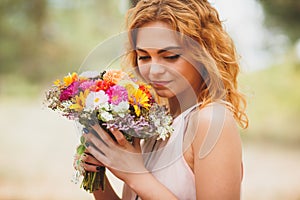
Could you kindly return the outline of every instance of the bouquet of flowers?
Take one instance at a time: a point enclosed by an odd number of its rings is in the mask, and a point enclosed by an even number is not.
[[[100,73],[96,72],[83,72],[80,76],[75,72],[64,77],[63,80],[56,80],[52,88],[47,91],[46,96],[46,103],[49,108],[60,113],[69,119],[77,121],[85,127],[89,127],[90,120],[97,121],[101,127],[113,136],[108,129],[115,128],[121,131],[128,141],[132,141],[133,137],[146,139],[152,137],[164,140],[171,134],[173,130],[171,126],[172,118],[168,113],[165,106],[161,106],[155,102],[154,97],[151,93],[151,86],[136,79],[132,74],[126,73],[120,70],[108,70]],[[100,189],[104,190],[104,183],[105,167],[102,167],[99,172],[88,172],[83,169],[80,164],[81,162],[79,157],[75,178],[77,182],[79,177],[83,176],[81,187],[90,192]],[[85,142],[83,137],[81,137],[81,143],[77,148],[77,155],[82,156],[85,150]]]

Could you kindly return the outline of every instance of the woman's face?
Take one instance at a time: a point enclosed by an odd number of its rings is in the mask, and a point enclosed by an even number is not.
[[[136,50],[137,56],[137,60],[139,71],[143,78],[153,86],[159,96],[166,98],[171,98],[180,95],[184,95],[189,92],[198,93],[200,87],[201,77],[198,71],[191,63],[187,61],[187,55],[183,47],[178,43],[176,34],[167,23],[158,21],[156,22],[151,22],[146,24],[139,29],[137,33]]]

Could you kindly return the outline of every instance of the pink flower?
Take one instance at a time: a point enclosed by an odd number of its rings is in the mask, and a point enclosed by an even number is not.
[[[117,105],[121,102],[124,101],[128,101],[128,95],[127,91],[124,87],[117,85],[115,85],[111,87],[106,91],[106,93],[109,97],[109,103],[116,105]]]
[[[80,89],[84,91],[85,90],[89,89],[90,90],[95,84],[95,82],[93,81],[85,81],[81,83],[79,87]]]
[[[78,91],[79,83],[80,82],[76,81],[72,83],[66,88],[66,89],[61,92],[60,97],[60,101],[63,101],[68,100],[75,96],[76,95]]]

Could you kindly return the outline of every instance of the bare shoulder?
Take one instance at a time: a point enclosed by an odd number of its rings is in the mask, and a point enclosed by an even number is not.
[[[193,135],[192,147],[195,152],[199,152],[200,157],[204,157],[213,152],[214,151],[220,151],[220,153],[224,152],[224,148],[228,150],[232,147],[235,151],[237,150],[241,150],[241,142],[239,132],[237,127],[236,122],[231,111],[223,104],[219,103],[213,103],[208,105],[203,108],[199,108],[190,115],[188,128],[186,133]]]
[[[221,103],[211,103],[202,108],[199,107],[196,111],[191,114],[191,120],[198,123],[203,122],[207,122],[211,123],[212,122],[216,122],[216,120],[220,120],[224,121],[231,123],[236,124],[234,119],[233,116],[232,112],[228,109],[226,105]]]
[[[193,162],[197,193],[197,199],[239,199],[242,170],[241,168],[242,158],[241,142],[239,132],[234,118],[230,110],[225,105],[214,103],[192,113],[190,117],[188,132],[194,133],[194,137],[191,146],[193,150]]]

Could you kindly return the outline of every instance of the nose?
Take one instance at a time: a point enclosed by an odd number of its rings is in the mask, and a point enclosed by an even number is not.
[[[155,75],[153,76],[157,75],[162,74],[165,72],[165,68],[161,65],[155,62],[153,62],[154,63],[151,63],[149,72],[150,74],[151,75]]]

